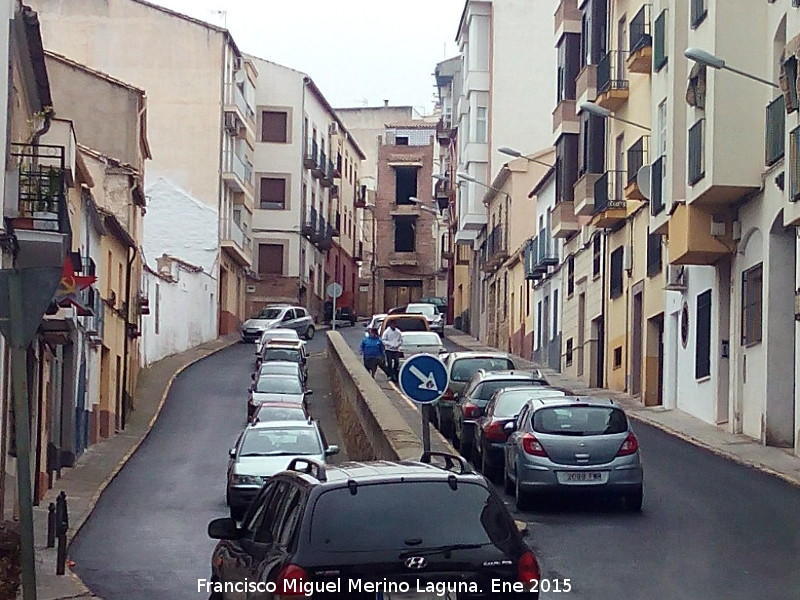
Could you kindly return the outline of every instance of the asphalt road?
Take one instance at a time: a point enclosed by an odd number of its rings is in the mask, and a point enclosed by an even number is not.
[[[545,579],[570,580],[571,592],[542,594],[542,598],[560,598],[564,600],[754,600],[796,600],[800,594],[800,489],[764,474],[733,463],[651,427],[635,422],[633,426],[640,440],[645,468],[645,500],[642,514],[628,514],[617,503],[594,500],[553,500],[525,513],[517,511],[510,496],[504,496],[514,516],[531,524],[529,541],[539,556]],[[348,343],[355,349],[363,332],[358,327],[341,330]],[[451,349],[459,349],[447,340]]]
[[[237,344],[192,366],[179,376],[151,433],[100,498],[95,511],[70,547],[70,558],[76,562],[75,570],[95,594],[107,600],[135,600],[207,598],[207,594],[197,594],[197,580],[210,575],[210,557],[215,543],[206,536],[206,525],[211,519],[229,515],[225,503],[225,481],[228,451],[245,424],[246,394],[253,366],[255,345]],[[309,402],[312,413],[321,423],[329,444],[341,444],[332,409],[325,360],[320,354],[327,347],[324,332],[319,332],[309,344],[310,387],[315,391]],[[341,454],[333,457],[335,462],[346,458]]]

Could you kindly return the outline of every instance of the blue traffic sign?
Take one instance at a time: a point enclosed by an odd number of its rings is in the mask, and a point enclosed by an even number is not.
[[[436,402],[446,391],[449,381],[447,369],[443,362],[436,356],[429,354],[419,354],[413,356],[404,362],[399,374],[399,384],[403,393],[413,401],[420,404],[428,404]]]

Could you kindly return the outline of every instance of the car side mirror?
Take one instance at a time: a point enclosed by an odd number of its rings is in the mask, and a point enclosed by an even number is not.
[[[513,421],[506,423],[503,428],[505,432],[510,433],[512,433],[516,428],[516,423]]]
[[[236,448],[232,448],[230,449],[229,450],[229,457],[231,458],[235,458],[236,456]]]
[[[227,517],[215,519],[209,523],[207,531],[209,537],[213,539],[224,540],[236,540],[240,538],[242,533],[233,519]]]
[[[332,446],[328,446],[325,450],[325,456],[332,456],[337,454],[341,451],[338,445],[330,445]]]

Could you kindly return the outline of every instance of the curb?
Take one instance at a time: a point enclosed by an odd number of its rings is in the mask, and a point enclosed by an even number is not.
[[[119,462],[109,475],[101,484],[96,492],[89,501],[87,511],[81,523],[76,526],[68,537],[67,550],[74,539],[91,516],[101,495],[109,485],[116,477],[128,461],[139,448],[151,432],[165,404],[174,382],[186,369],[216,353],[235,345],[239,340],[232,340],[191,360],[177,369],[169,378],[155,412],[141,438],[135,442],[132,448],[121,458]],[[75,578],[85,588],[90,591],[77,574],[70,570],[69,574]],[[91,597],[100,598],[92,594]]]

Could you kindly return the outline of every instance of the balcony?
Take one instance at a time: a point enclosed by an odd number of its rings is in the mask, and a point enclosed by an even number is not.
[[[318,224],[319,220],[316,208],[312,206],[301,227],[301,234],[314,244],[319,236],[317,234],[318,230]]]
[[[303,163],[305,168],[309,169],[313,169],[316,167],[317,163],[318,146],[316,140],[310,139],[307,142],[305,150]]]
[[[333,219],[332,228],[332,237],[341,237],[341,212],[336,212]]]
[[[624,193],[626,199],[646,201],[646,199],[639,187],[637,176],[640,169],[648,162],[648,156],[649,136],[642,136],[627,150],[627,180]]]
[[[440,120],[437,125],[437,139],[441,144],[445,144],[449,143],[450,138],[452,130],[452,118],[449,114],[443,116]]]
[[[320,185],[325,188],[329,188],[333,186],[334,178],[334,166],[332,161],[328,160],[324,165],[324,168],[322,176],[320,180]]]
[[[253,168],[249,161],[241,157],[234,151],[225,152],[222,178],[226,185],[235,193],[246,194],[252,196],[253,192]]]
[[[626,62],[628,71],[635,73],[648,73],[651,71],[653,42],[650,29],[649,9],[650,5],[645,4],[630,22],[629,45],[629,54]]]
[[[573,187],[575,207],[575,214],[579,216],[590,216],[594,214],[595,200],[595,185],[602,174],[596,173],[586,172],[576,182]]]
[[[765,166],[772,166],[784,157],[785,147],[785,122],[786,118],[785,107],[785,96],[779,95],[774,101],[767,105],[766,110]]]
[[[388,258],[388,262],[390,266],[417,266],[418,264],[417,252],[390,252]]]
[[[237,264],[244,267],[250,267],[252,264],[252,246],[250,238],[244,233],[239,224],[235,222],[232,218],[226,218],[221,221],[220,234],[220,246],[230,254]]]
[[[576,0],[561,0],[554,15],[554,31],[556,42],[566,33],[581,33],[582,12],[578,9]]]
[[[338,185],[332,185],[330,189],[330,199],[338,199],[340,196],[340,189]]]
[[[482,269],[485,272],[494,272],[508,257],[508,252],[504,238],[503,231],[501,226],[495,226],[487,238],[484,248],[484,257]]]
[[[574,202],[568,201],[557,202],[551,213],[551,234],[556,238],[568,238],[581,230],[575,212],[575,206]]]
[[[361,186],[355,187],[354,192],[354,208],[364,208],[367,203],[367,191],[366,186]]]
[[[324,251],[330,250],[333,244],[333,226],[320,216],[320,220],[317,233],[317,240],[316,245],[319,250]]]
[[[312,169],[312,176],[321,180],[325,176],[326,172],[327,164],[327,157],[325,153],[322,148],[318,148],[316,155],[317,160],[315,164]]]
[[[623,196],[623,183],[625,175],[625,171],[607,171],[595,182],[595,199],[593,224],[599,228],[612,228],[624,221],[627,215],[627,203]]]
[[[629,95],[629,84],[626,73],[626,52],[618,51],[609,51],[600,61],[597,67],[597,93],[596,104],[612,111],[616,111],[620,107],[627,102]]]
[[[441,210],[445,210],[449,208],[451,196],[451,189],[448,182],[439,180],[435,186],[435,195],[438,207]]]
[[[681,203],[676,206],[669,220],[669,238],[668,251],[670,264],[679,265],[712,265],[722,258],[733,253],[735,246],[732,236],[733,224],[730,218],[713,214],[711,210],[703,207]]]
[[[531,243],[531,252],[530,261],[526,263],[529,267],[529,273],[532,279],[538,279],[547,275],[549,267],[558,265],[558,258],[555,245],[545,229],[541,229],[536,237],[534,237]]]
[[[553,120],[553,132],[557,139],[564,134],[580,134],[580,124],[576,110],[576,100],[565,99],[558,104],[552,114]]]
[[[576,96],[578,104],[591,101],[595,101],[597,93],[597,65],[586,65],[579,74],[576,80]]]
[[[7,200],[5,216],[9,219],[11,233],[15,236],[20,249],[14,265],[19,268],[38,267],[62,268],[71,243],[71,232],[66,194],[66,150],[64,146],[43,144],[35,145],[10,144],[10,155],[19,162],[18,170],[8,174],[7,196],[16,192],[17,203]]]
[[[226,129],[230,129],[232,133],[238,134],[240,128],[246,128],[252,133],[255,123],[255,112],[247,103],[241,90],[234,82],[226,84],[224,108]]]
[[[343,161],[341,153],[337,153],[337,159],[333,171],[333,178],[341,178],[342,176]]]
[[[363,243],[362,241],[359,241],[356,248],[354,250],[354,254],[353,259],[357,262],[363,261],[364,254]]]

